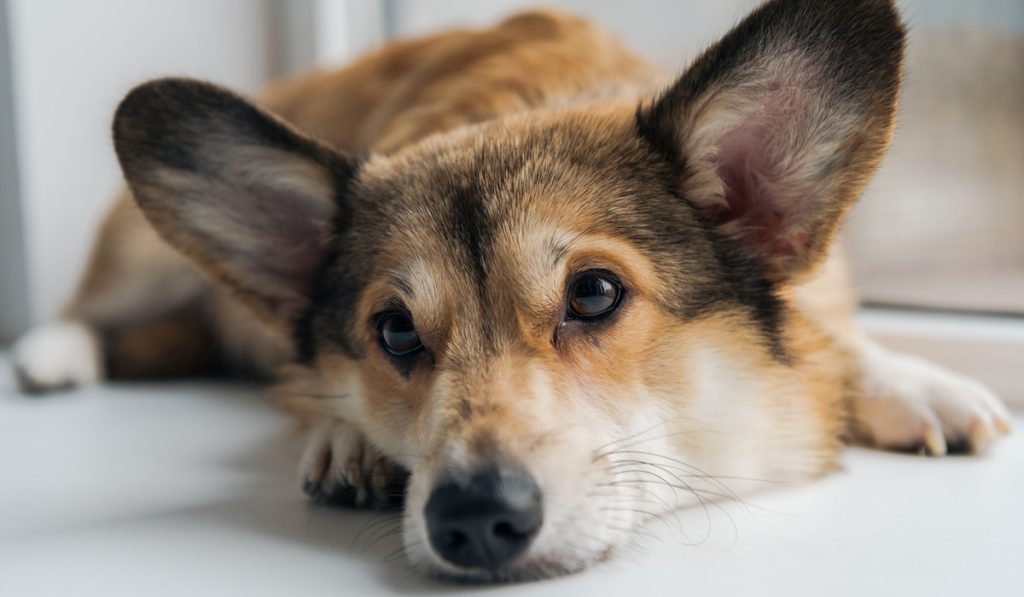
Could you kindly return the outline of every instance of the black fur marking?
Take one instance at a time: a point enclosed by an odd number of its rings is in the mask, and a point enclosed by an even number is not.
[[[336,165],[343,159],[328,148],[296,132],[276,117],[232,92],[212,84],[192,79],[166,78],[148,82],[133,89],[118,106],[113,121],[114,145],[123,169],[128,174],[139,172],[154,165],[195,172],[217,174],[202,147],[212,144],[233,145],[248,142],[306,156],[321,164]]]
[[[315,272],[306,307],[296,320],[292,328],[292,336],[295,349],[296,360],[301,364],[311,364],[315,361],[318,350],[315,329],[317,314],[329,308],[332,302],[333,291],[331,270],[341,257],[341,246],[336,243],[329,243],[325,250],[325,255]],[[358,177],[363,161],[352,161],[344,163],[346,167],[333,170],[336,210],[329,238],[337,238],[346,225],[351,221],[351,197],[353,183]],[[351,356],[354,352],[347,341],[341,344]]]
[[[692,320],[714,314],[737,304],[747,308],[750,316],[757,324],[766,347],[778,363],[790,364],[791,357],[783,339],[782,330],[785,322],[784,303],[778,296],[774,283],[764,275],[759,265],[745,253],[737,243],[716,233],[715,228],[698,207],[680,195],[676,188],[677,175],[674,167],[657,148],[648,144],[652,162],[652,181],[660,182],[664,193],[672,198],[674,204],[687,212],[689,226],[676,228],[667,234],[676,234],[674,239],[661,238],[663,247],[674,247],[680,253],[679,268],[668,275],[679,278],[680,284],[700,273],[697,265],[701,260],[688,255],[683,245],[693,242],[693,235],[708,239],[715,266],[702,276],[706,279],[695,287],[698,292],[686,294],[668,306],[672,313],[684,320]]]
[[[707,300],[694,306],[692,316],[698,316],[709,310],[714,310],[717,302],[731,299],[748,308],[752,317],[757,324],[769,350],[776,361],[783,364],[792,364],[792,359],[781,332],[785,322],[785,303],[778,297],[775,285],[760,272],[760,268],[745,258],[729,240],[720,238],[714,244],[716,256],[722,265],[722,269],[729,282],[732,291],[728,297],[709,293]]]
[[[479,303],[481,309],[479,327],[487,348],[493,348],[495,335],[491,308],[487,295],[488,261],[493,235],[493,222],[487,215],[484,203],[484,191],[476,186],[464,181],[451,181],[441,194],[448,199],[449,211],[443,221],[444,231],[449,238],[459,244],[466,256],[476,286]]]
[[[725,281],[726,285],[713,285],[705,287],[700,297],[685,308],[685,318],[694,319],[721,310],[724,303],[737,303],[748,308],[753,319],[758,325],[767,347],[776,361],[788,365],[791,359],[781,333],[784,322],[784,304],[778,296],[775,284],[766,277],[758,264],[747,256],[737,243],[716,233],[713,226],[695,205],[677,193],[671,185],[670,180],[666,180],[666,190],[690,210],[706,236],[711,239],[711,247],[719,265],[718,269]]]
[[[445,221],[450,237],[458,242],[466,251],[478,289],[482,296],[487,280],[487,269],[486,258],[492,233],[482,203],[480,190],[457,184],[441,192],[450,198],[451,205],[450,212]]]

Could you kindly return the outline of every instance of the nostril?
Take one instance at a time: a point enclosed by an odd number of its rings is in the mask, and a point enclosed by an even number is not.
[[[446,532],[441,535],[440,541],[442,549],[446,550],[455,551],[460,549],[468,542],[468,538],[465,533],[457,530],[452,530]]]
[[[512,526],[512,525],[506,522],[498,522],[493,529],[493,534],[499,538],[510,539],[516,539],[520,534]]]
[[[496,538],[506,541],[520,541],[532,536],[538,525],[528,523],[524,525],[516,526],[512,523],[505,521],[501,521],[493,526],[492,533]]]

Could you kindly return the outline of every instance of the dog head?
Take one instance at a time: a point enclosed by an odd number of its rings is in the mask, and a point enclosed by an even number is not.
[[[581,568],[621,544],[647,515],[725,493],[715,475],[793,480],[818,473],[833,456],[839,425],[835,402],[841,380],[816,366],[818,344],[785,300],[785,289],[807,276],[824,257],[840,220],[871,175],[888,142],[899,84],[903,31],[890,1],[780,0],[766,3],[704,54],[668,90],[642,105],[615,101],[515,115],[431,137],[390,155],[354,160],[319,143],[227,91],[198,81],[160,80],[138,87],[120,105],[114,127],[118,155],[137,202],[159,232],[270,323],[294,333],[300,371],[317,389],[323,413],[353,422],[379,450],[412,472],[406,500],[405,540],[412,562],[439,573],[482,579],[542,576]]]

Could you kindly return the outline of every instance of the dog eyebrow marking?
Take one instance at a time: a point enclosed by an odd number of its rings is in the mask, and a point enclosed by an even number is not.
[[[567,259],[569,251],[575,239],[576,238],[566,241],[558,239],[551,239],[549,249],[552,261],[552,265],[556,267]]]
[[[449,204],[449,212],[445,225],[451,238],[461,245],[475,282],[480,312],[479,330],[482,334],[485,346],[493,349],[496,341],[493,319],[490,315],[487,294],[488,258],[492,249],[494,221],[488,216],[484,203],[485,191],[471,181],[450,181],[446,194]]]
[[[491,238],[490,223],[485,213],[485,209],[480,199],[478,190],[464,186],[452,189],[451,197],[452,209],[449,223],[454,236],[459,239],[466,250],[472,264],[478,287],[482,291],[486,283],[487,273],[486,255],[490,249]]]
[[[411,300],[416,298],[416,294],[411,284],[407,280],[396,273],[393,273],[388,276],[388,283],[393,286],[405,297]]]

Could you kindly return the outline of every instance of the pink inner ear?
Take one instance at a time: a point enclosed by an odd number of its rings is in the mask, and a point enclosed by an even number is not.
[[[297,204],[294,209],[285,211],[278,216],[282,243],[281,263],[289,284],[298,291],[304,294],[311,289],[314,275],[322,262],[324,250],[321,244],[321,232],[317,226],[325,215],[307,205],[303,206],[301,202],[293,202]]]
[[[792,117],[793,104],[783,102],[744,117],[744,122],[722,134],[717,140],[714,167],[724,186],[724,205],[715,205],[710,212],[715,223],[741,239],[757,254],[771,258],[790,258],[798,256],[807,246],[810,237],[800,229],[800,215],[809,189],[802,188],[796,169],[800,167],[798,156],[790,156],[785,164],[773,149],[771,136],[778,133],[787,126],[786,116]]]
[[[241,216],[247,220],[246,227],[256,236],[251,247],[242,251],[247,259],[245,267],[253,274],[275,286],[277,292],[289,295],[304,295],[311,289],[314,275],[323,260],[324,252],[320,228],[328,216],[323,205],[315,199],[278,192],[264,191],[254,195],[255,205],[247,208]]]

